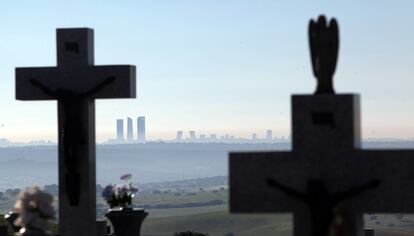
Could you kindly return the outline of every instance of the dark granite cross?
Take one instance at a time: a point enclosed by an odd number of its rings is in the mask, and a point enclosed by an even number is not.
[[[294,236],[327,236],[335,227],[336,219],[340,218],[343,225],[341,231],[346,231],[346,235],[363,235],[363,213],[371,212],[380,213],[414,213],[414,158],[414,150],[360,150],[360,129],[359,96],[354,94],[318,93],[314,95],[292,95],[292,151],[230,153],[230,211],[234,213],[283,213],[294,212]]]
[[[93,30],[86,28],[77,28],[73,29],[57,29],[57,67],[16,68],[16,100],[57,100],[58,104],[59,171],[59,230],[61,236],[88,236],[96,234],[96,200],[95,129],[95,99],[104,98],[134,98],[136,93],[135,66],[127,65],[101,66],[94,66],[94,45]]]

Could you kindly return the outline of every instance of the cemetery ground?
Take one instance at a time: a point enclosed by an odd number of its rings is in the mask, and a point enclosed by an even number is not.
[[[265,236],[275,235],[292,236],[292,216],[288,214],[229,214],[228,209],[228,186],[222,184],[227,177],[218,177],[187,181],[186,185],[182,181],[157,183],[145,188],[136,196],[134,203],[139,206],[144,206],[150,214],[143,224],[142,235],[149,236],[171,235],[175,232],[191,230],[207,233],[211,236],[218,235],[222,236],[230,234],[244,236],[258,235]],[[374,214],[365,216],[366,226],[376,228],[376,235],[381,236],[414,235],[414,215],[391,214],[387,215]],[[12,207],[19,189],[10,189],[0,193],[0,209],[3,214],[7,213]],[[97,204],[98,219],[103,220],[108,204],[98,195]],[[49,185],[45,187],[57,198],[57,185]],[[97,193],[100,193],[101,186],[97,186]]]

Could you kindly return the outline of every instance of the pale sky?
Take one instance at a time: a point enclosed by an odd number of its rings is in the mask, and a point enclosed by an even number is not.
[[[95,32],[95,64],[132,64],[137,66],[137,99],[97,100],[96,125],[98,143],[115,136],[115,119],[146,115],[147,135],[150,139],[161,138],[174,138],[176,130],[196,130],[197,134],[229,134],[241,137],[250,137],[251,133],[257,133],[259,137],[264,137],[266,129],[272,129],[275,136],[286,136],[290,134],[290,95],[297,93],[313,93],[315,84],[310,65],[307,36],[308,21],[322,13],[339,21],[341,40],[339,58],[335,79],[335,88],[338,93],[361,93],[363,137],[394,137],[405,138],[414,137],[414,29],[413,1],[345,1],[297,1],[257,0],[253,1],[229,0],[150,0],[112,1],[106,0],[84,1],[21,1],[15,0],[0,3],[0,118],[0,136],[15,141],[25,141],[37,139],[50,139],[56,141],[57,133],[56,102],[24,101],[15,101],[14,68],[32,66],[56,66],[55,28],[91,27]]]

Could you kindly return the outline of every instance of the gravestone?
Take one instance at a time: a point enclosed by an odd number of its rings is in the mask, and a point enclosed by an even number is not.
[[[8,236],[9,234],[8,230],[8,226],[6,225],[0,225],[0,236]]]
[[[375,236],[375,229],[373,228],[365,228],[364,232],[364,236]]]
[[[107,226],[106,221],[96,221],[96,235],[99,236],[105,236],[107,233]]]
[[[414,176],[414,150],[361,150],[360,145],[360,113],[359,96],[355,94],[335,94],[332,81],[338,49],[338,28],[334,19],[328,24],[323,16],[316,22],[311,21],[309,29],[312,63],[318,83],[316,92],[312,95],[292,95],[292,151],[269,152],[254,152],[230,153],[229,161],[230,169],[230,212],[235,213],[293,213],[294,236],[324,236],[335,230],[335,235],[363,236],[363,213],[407,213],[414,212]]]
[[[59,172],[59,235],[64,236],[85,236],[96,235],[96,191],[95,138],[95,99],[106,98],[134,98],[136,89],[135,78],[135,67],[130,65],[94,66],[94,45],[93,30],[86,28],[75,28],[71,29],[57,29],[57,67],[16,68],[16,100],[57,100],[58,108]]]

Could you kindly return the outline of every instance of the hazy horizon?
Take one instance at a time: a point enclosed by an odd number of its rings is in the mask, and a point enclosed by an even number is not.
[[[86,2],[77,0],[69,2],[41,1],[5,2],[0,4],[3,11],[0,18],[3,33],[0,48],[0,125],[0,138],[7,138],[13,141],[23,141],[44,139],[56,141],[57,133],[56,102],[18,101],[14,100],[14,67],[56,66],[55,28],[76,27],[89,27],[95,30],[95,64],[132,64],[137,66],[137,99],[96,100],[96,120],[97,142],[102,142],[115,137],[115,118],[146,116],[147,138],[173,139],[177,130],[194,130],[199,134],[225,134],[248,138],[253,133],[264,134],[267,129],[273,130],[273,136],[288,136],[290,132],[290,94],[313,93],[315,85],[310,66],[307,37],[307,22],[322,13],[339,20],[340,30],[340,51],[334,87],[339,94],[353,92],[361,94],[362,138],[414,138],[414,97],[413,92],[414,30],[410,27],[414,19],[412,12],[414,2],[395,3],[384,1],[349,1],[345,2],[313,1],[235,1],[186,1],[139,1],[105,2],[95,0]]]

